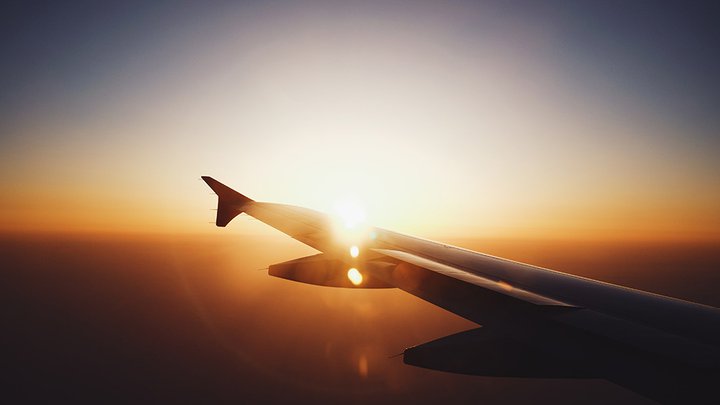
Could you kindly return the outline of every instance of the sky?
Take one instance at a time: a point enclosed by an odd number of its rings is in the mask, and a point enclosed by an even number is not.
[[[256,200],[289,203],[332,213],[338,205],[362,206],[371,224],[577,275],[718,306],[720,205],[720,10],[712,2],[542,1],[140,1],[3,1],[0,19],[0,244],[8,318],[11,389],[33,398],[145,399],[161,402],[214,398],[228,400],[354,402],[638,403],[644,399],[608,382],[469,377],[405,366],[395,355],[407,347],[473,327],[469,322],[404,292],[336,289],[291,283],[258,270],[314,251],[243,215],[221,230],[214,226],[216,197],[199,177],[208,174]]]
[[[257,200],[290,203],[330,212],[339,201],[352,200],[364,206],[370,223],[427,237],[489,237],[715,239],[720,238],[720,93],[720,11],[713,3],[588,1],[430,2],[389,1],[151,2],[22,2],[3,4],[0,75],[0,231],[192,233],[213,233],[214,197],[198,176],[210,175]],[[245,221],[230,230],[236,233],[272,233],[256,222]]]

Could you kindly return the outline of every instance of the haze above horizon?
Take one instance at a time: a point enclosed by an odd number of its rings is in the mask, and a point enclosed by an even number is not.
[[[0,231],[213,233],[214,198],[198,178],[208,174],[257,200],[287,203],[331,212],[339,200],[363,205],[371,224],[422,236],[470,237],[720,239],[720,124],[716,111],[720,101],[717,11],[700,5],[554,4],[541,7],[529,2],[451,2],[447,4],[387,2],[341,2],[306,1],[287,3],[164,3],[121,2],[93,5],[68,4],[12,5],[5,15],[0,104]],[[249,221],[231,224],[231,232],[264,234],[272,231]]]

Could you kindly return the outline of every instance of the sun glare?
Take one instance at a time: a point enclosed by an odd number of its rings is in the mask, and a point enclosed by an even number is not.
[[[352,201],[346,201],[348,200],[339,202],[335,206],[335,211],[345,228],[350,229],[354,229],[365,222],[366,218],[365,210],[358,204]]]
[[[359,246],[363,245],[366,241],[371,230],[366,222],[366,218],[365,211],[362,206],[350,200],[345,200],[334,205],[334,234],[337,242],[349,249],[350,255],[354,258],[358,256],[360,252]]]
[[[353,285],[357,286],[361,284],[363,280],[363,276],[356,268],[352,268],[348,270],[347,276]]]

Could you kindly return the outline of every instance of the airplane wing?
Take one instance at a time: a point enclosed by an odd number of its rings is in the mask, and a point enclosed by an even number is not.
[[[549,378],[604,378],[663,403],[712,403],[715,396],[711,391],[720,380],[720,309],[602,282],[500,258],[375,227],[347,227],[327,215],[306,208],[255,201],[204,175],[203,180],[218,194],[217,226],[224,227],[237,215],[245,213],[318,250],[319,254],[269,266],[270,275],[300,282],[326,286],[354,288],[398,288],[481,325],[477,328],[408,348],[402,353],[405,364],[458,373],[491,376]]]

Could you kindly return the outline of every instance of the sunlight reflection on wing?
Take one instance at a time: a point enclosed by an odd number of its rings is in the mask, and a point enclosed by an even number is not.
[[[363,281],[363,275],[356,268],[352,268],[348,270],[347,275],[348,279],[350,280],[352,284],[356,286],[360,285]]]

